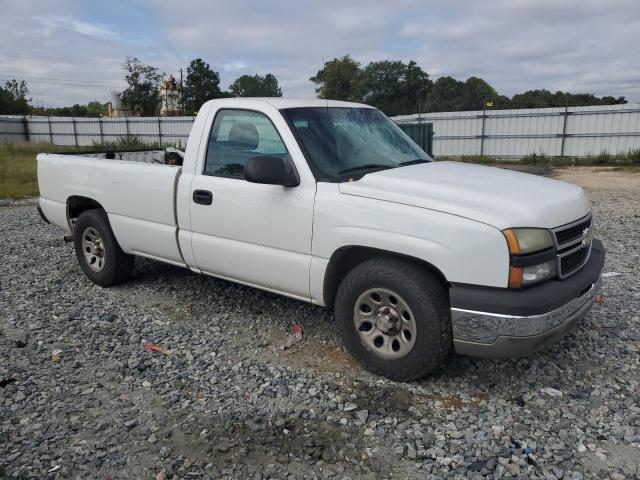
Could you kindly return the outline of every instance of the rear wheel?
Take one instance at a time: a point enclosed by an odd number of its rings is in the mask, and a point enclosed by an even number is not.
[[[409,381],[434,373],[444,365],[452,348],[452,339],[448,297],[445,287],[434,275],[417,265],[401,259],[379,258],[362,263],[347,274],[338,289],[335,305],[336,321],[348,350],[372,372],[395,380]]]
[[[81,213],[75,225],[74,242],[75,250],[80,266],[87,277],[93,282],[104,287],[111,286],[125,281],[130,275],[133,265],[134,257],[123,252],[113,234],[105,211],[101,209],[93,209]]]

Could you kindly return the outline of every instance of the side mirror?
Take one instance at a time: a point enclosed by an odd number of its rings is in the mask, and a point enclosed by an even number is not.
[[[291,164],[281,157],[269,156],[254,156],[249,159],[246,164],[244,170],[244,177],[248,182],[264,184],[280,185],[288,187],[293,187],[298,186],[300,182],[296,173]]]

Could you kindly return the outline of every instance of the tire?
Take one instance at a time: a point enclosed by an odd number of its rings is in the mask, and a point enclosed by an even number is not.
[[[377,258],[365,262],[357,266],[347,274],[339,286],[335,303],[335,316],[337,325],[348,351],[355,357],[371,372],[398,381],[411,381],[437,372],[445,365],[452,349],[452,333],[448,294],[446,289],[436,276],[419,266],[401,259],[387,258]],[[366,312],[369,307],[373,312]],[[371,328],[366,327],[371,322]]]
[[[94,283],[103,287],[109,287],[123,282],[129,278],[133,267],[134,257],[123,252],[112,232],[106,212],[101,209],[92,209],[81,213],[76,222],[74,236],[74,243],[76,255],[81,268],[87,277]]]

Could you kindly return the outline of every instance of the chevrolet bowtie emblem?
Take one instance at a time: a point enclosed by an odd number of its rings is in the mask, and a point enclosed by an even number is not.
[[[592,229],[593,228],[589,227],[583,230],[583,233],[582,246],[586,246],[590,245],[592,238]]]

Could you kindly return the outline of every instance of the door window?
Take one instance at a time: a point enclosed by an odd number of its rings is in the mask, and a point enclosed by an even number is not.
[[[209,140],[204,170],[203,174],[210,175],[244,179],[244,166],[250,158],[256,156],[276,156],[284,159],[288,154],[287,150],[275,127],[265,115],[257,112],[241,110],[220,110],[216,116]]]

